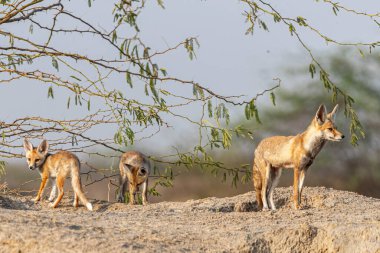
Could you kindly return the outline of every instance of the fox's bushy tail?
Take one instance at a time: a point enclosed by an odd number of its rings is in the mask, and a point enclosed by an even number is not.
[[[71,175],[72,179],[72,186],[75,193],[78,197],[81,202],[86,206],[88,210],[92,211],[93,209],[92,205],[85,196],[83,192],[80,175],[78,170],[78,173],[72,173],[76,175]]]

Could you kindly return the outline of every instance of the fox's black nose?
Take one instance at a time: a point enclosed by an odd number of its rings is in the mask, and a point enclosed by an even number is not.
[[[29,166],[29,169],[33,170],[35,168],[33,166]]]
[[[343,136],[342,134],[342,139],[345,138],[344,134]]]

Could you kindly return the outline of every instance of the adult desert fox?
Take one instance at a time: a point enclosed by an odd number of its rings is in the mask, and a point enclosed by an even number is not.
[[[301,197],[305,174],[324,145],[326,141],[341,141],[345,136],[338,131],[334,123],[338,105],[327,115],[325,105],[321,105],[308,128],[302,133],[295,136],[275,136],[263,139],[259,144],[254,153],[253,172],[253,179],[256,196],[259,208],[268,209],[268,198],[270,207],[274,211],[276,208],[273,199],[273,191],[277,184],[281,174],[282,168],[294,168],[294,206],[297,210],[300,207]]]
[[[141,153],[136,151],[128,151],[121,156],[119,164],[120,173],[119,182],[119,192],[117,198],[119,202],[124,202],[124,194],[126,190],[127,182],[129,186],[129,200],[131,205],[135,205],[135,196],[138,189],[141,184],[142,188],[142,204],[145,205],[148,203],[147,198],[148,179],[150,168],[150,163],[147,157]]]
[[[55,179],[55,184],[52,184],[52,188],[49,199],[50,203],[54,200],[57,188],[58,188],[58,197],[50,206],[54,208],[59,204],[64,194],[63,188],[66,177],[70,176],[72,180],[72,185],[74,192],[74,199],[73,206],[78,207],[78,199],[86,206],[88,210],[92,211],[93,208],[91,203],[87,199],[84,194],[82,188],[80,176],[80,163],[78,157],[67,151],[58,151],[57,153],[53,154],[48,153],[49,143],[44,139],[36,149],[26,138],[23,145],[26,152],[26,157],[29,169],[33,170],[37,168],[42,178],[41,184],[36,198],[32,199],[36,202],[40,200],[44,189],[49,178]]]

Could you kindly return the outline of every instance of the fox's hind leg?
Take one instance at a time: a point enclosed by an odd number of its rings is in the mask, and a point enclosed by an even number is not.
[[[49,202],[51,202],[55,199],[57,190],[56,184],[56,180],[54,180],[56,179],[52,180],[52,187],[50,195],[48,199]]]
[[[272,168],[271,175],[271,185],[269,189],[269,198],[270,206],[272,210],[276,210],[276,208],[273,199],[273,193],[274,189],[278,184],[282,171],[282,169]]]
[[[58,191],[58,196],[54,203],[51,203],[50,206],[54,208],[58,207],[57,206],[60,202],[64,194],[63,188],[65,179],[65,177],[59,176],[57,176],[56,180],[56,184]]]
[[[73,207],[78,207],[79,203],[78,205],[79,200],[79,197],[77,193],[75,191],[74,193],[74,198]]]
[[[262,183],[261,195],[263,204],[263,210],[267,210],[269,209],[268,204],[268,196],[269,192],[268,185],[269,187],[272,185],[271,178],[271,169],[272,169],[270,164],[267,164],[265,167],[264,173],[266,174],[262,175],[263,178]]]
[[[256,194],[256,199],[258,208],[260,211],[263,207],[262,196],[261,197],[262,183],[262,178],[260,172],[257,167],[255,163],[254,162],[253,169],[253,179],[254,187]]]

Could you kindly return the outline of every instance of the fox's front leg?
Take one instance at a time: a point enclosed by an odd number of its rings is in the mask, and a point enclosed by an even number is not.
[[[121,203],[124,203],[125,200],[124,197],[125,192],[126,188],[125,189],[126,185],[127,177],[124,175],[119,177],[119,190],[117,198],[117,201]]]
[[[300,171],[299,182],[299,194],[298,201],[301,205],[301,199],[302,195],[303,187],[304,182],[307,169],[303,169]]]
[[[294,179],[293,192],[294,196],[293,197],[294,205],[295,209],[299,209],[300,207],[300,205],[299,182],[300,171],[299,168],[294,168]]]
[[[135,197],[137,189],[136,185],[135,185],[131,183],[129,185],[129,192],[130,200],[129,198],[130,204],[130,205],[134,205],[136,204]]]
[[[142,203],[143,205],[147,205],[148,203],[147,196],[148,180],[147,178],[146,180],[142,185]]]
[[[48,180],[48,177],[44,177],[46,176],[42,177],[42,179],[39,190],[37,196],[33,199],[31,200],[34,201],[36,204],[41,198],[41,196]]]

